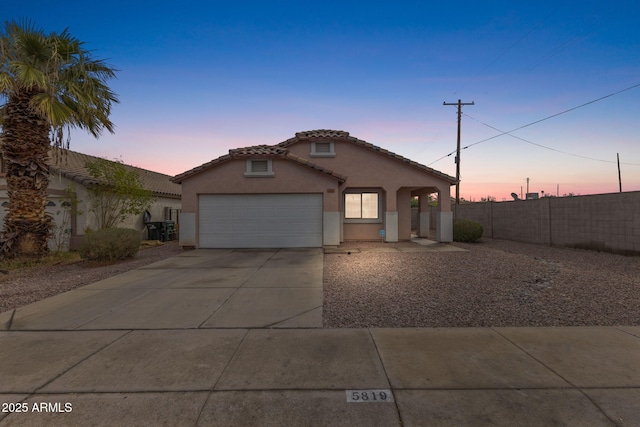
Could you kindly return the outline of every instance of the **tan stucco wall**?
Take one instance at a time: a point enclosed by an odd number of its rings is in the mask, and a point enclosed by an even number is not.
[[[398,214],[398,236],[399,240],[410,240],[411,236],[411,188],[402,188],[397,193],[397,203],[396,203]]]
[[[347,141],[334,140],[335,157],[310,157],[311,141],[304,140],[288,147],[290,152],[348,177],[342,188],[353,187],[380,187],[385,189],[388,194],[392,194],[402,187],[420,187],[449,188],[450,184],[416,168],[410,166],[405,163]],[[388,196],[387,203],[387,211],[396,211],[396,199]]]
[[[274,158],[273,163],[274,177],[244,177],[246,159],[230,160],[191,177],[182,182],[183,195],[182,206],[182,212],[197,212],[199,194],[223,194],[266,193],[323,193],[323,211],[328,212],[339,212],[338,197],[338,180],[287,160]]]
[[[190,177],[182,182],[183,199],[182,204],[182,212],[195,214],[193,235],[196,240],[196,246],[199,244],[197,240],[199,235],[198,224],[198,196],[204,194],[273,194],[284,193],[288,194],[303,193],[314,193],[323,195],[323,212],[339,212],[339,203],[340,193],[337,179],[285,159],[272,158],[273,177],[248,177],[244,175],[246,168],[246,159],[229,160],[217,166]]]
[[[405,163],[347,141],[333,140],[335,157],[311,157],[311,143],[317,140],[303,140],[288,147],[290,152],[336,172],[347,176],[347,181],[341,187],[340,207],[343,211],[343,191],[352,188],[378,188],[383,190],[384,194],[381,216],[384,220],[384,212],[398,212],[398,240],[408,240],[411,236],[411,218],[410,201],[412,189],[427,188],[432,192],[441,192],[445,201],[442,205],[443,211],[450,211],[449,197],[451,184]],[[380,239],[380,230],[388,227],[384,222],[377,224],[362,224],[344,223],[343,228],[343,240],[373,240]]]
[[[245,177],[246,158],[226,160],[186,179],[182,183],[183,194],[182,213],[197,215],[193,218],[195,239],[198,234],[197,226],[198,198],[199,194],[258,194],[281,193],[323,193],[323,209],[325,213],[331,212],[339,213],[341,225],[341,240],[380,240],[380,230],[384,228],[388,237],[393,235],[392,239],[407,240],[411,238],[411,217],[410,200],[413,192],[441,194],[446,201],[441,204],[442,210],[450,211],[449,197],[451,184],[447,181],[404,162],[345,140],[335,139],[314,139],[297,142],[287,147],[290,153],[347,177],[344,183],[292,161],[276,157],[272,157],[274,177]],[[376,223],[364,223],[344,222],[344,192],[350,190],[380,190],[382,198],[380,217],[381,221]],[[335,157],[311,157],[312,142],[329,140],[334,142]]]
[[[384,223],[362,224],[348,224],[344,224],[344,232],[343,237],[345,241],[354,240],[381,240],[380,234],[380,230],[385,228]]]

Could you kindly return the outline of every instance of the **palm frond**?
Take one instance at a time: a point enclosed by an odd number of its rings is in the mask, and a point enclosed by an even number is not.
[[[0,33],[0,94],[8,98],[11,93],[19,91],[27,91],[34,94],[31,104],[40,114],[48,120],[52,128],[56,130],[76,128],[84,129],[97,138],[105,129],[110,132],[114,132],[114,125],[109,119],[112,105],[119,102],[117,95],[107,86],[108,81],[115,78],[117,70],[110,66],[103,60],[92,58],[91,52],[84,47],[84,43],[71,35],[67,28],[58,33],[46,34],[28,21],[18,23],[14,21],[5,23],[4,33]]]

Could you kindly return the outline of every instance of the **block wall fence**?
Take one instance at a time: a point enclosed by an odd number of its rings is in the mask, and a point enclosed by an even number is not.
[[[524,200],[504,202],[487,202],[464,204],[453,206],[455,218],[474,220],[482,224],[486,237],[554,246],[561,246],[617,253],[628,255],[640,255],[640,191],[607,194],[564,197],[549,197],[533,200]]]

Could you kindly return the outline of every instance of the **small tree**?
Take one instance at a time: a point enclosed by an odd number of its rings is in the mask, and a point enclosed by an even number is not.
[[[88,188],[91,205],[89,211],[95,215],[97,221],[98,229],[112,228],[123,222],[129,215],[139,215],[148,210],[153,202],[154,197],[152,192],[144,188],[138,171],[126,168],[121,160],[110,161],[105,159],[97,159],[85,164],[91,176],[99,183],[92,185]]]

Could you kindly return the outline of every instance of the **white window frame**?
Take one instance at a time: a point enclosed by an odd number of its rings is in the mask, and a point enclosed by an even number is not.
[[[377,189],[347,189],[343,194],[342,201],[343,199],[343,215],[345,223],[382,223],[382,191]],[[349,194],[377,194],[377,200],[378,204],[377,211],[377,218],[346,218],[346,196]]]
[[[273,164],[272,159],[247,159],[246,162],[244,176],[247,177],[274,177]],[[262,162],[267,161],[267,171],[255,172],[253,166],[253,162]]]
[[[319,141],[315,142],[311,142],[311,149],[310,156],[313,157],[335,157],[334,144],[334,142],[330,141]],[[329,144],[329,152],[321,151],[317,151],[317,144]]]

